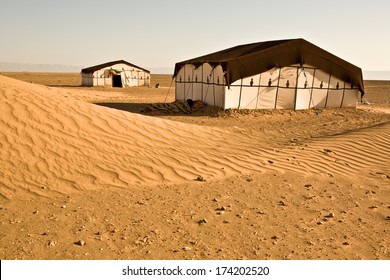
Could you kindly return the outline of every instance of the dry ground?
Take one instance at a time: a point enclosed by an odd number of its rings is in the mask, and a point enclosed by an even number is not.
[[[343,109],[292,111],[223,111],[207,106],[193,114],[159,114],[144,118],[135,117],[127,112],[140,114],[147,104],[155,102],[170,102],[175,99],[170,75],[152,75],[152,85],[160,83],[160,88],[149,87],[116,89],[80,87],[80,76],[76,73],[1,73],[27,82],[49,86],[55,96],[57,88],[68,100],[76,100],[81,111],[84,103],[94,103],[92,111],[103,116],[114,114],[127,119],[121,123],[121,129],[106,147],[106,153],[100,154],[118,175],[122,171],[108,145],[114,145],[122,152],[148,144],[157,164],[152,168],[140,160],[140,174],[145,177],[131,184],[132,176],[122,183],[117,182],[128,173],[110,179],[117,185],[91,183],[91,187],[81,181],[75,183],[79,188],[65,191],[50,185],[42,185],[42,190],[29,192],[7,185],[3,189],[13,189],[12,193],[3,190],[0,208],[0,259],[390,259],[389,235],[390,231],[390,151],[389,147],[390,127],[390,82],[366,81],[366,97],[370,105],[359,104],[358,109]],[[134,143],[134,147],[126,146],[117,139],[127,134],[133,138],[133,127],[123,128],[124,124],[146,127],[148,140]],[[48,161],[48,167],[38,165],[24,171],[34,174],[24,184],[38,181],[54,172]],[[174,170],[178,174],[169,176],[167,182],[156,179],[147,180],[156,170],[165,175],[160,169]],[[4,161],[0,175],[5,177],[16,154],[5,152],[10,161]],[[159,144],[160,138],[167,138],[177,145],[165,146],[164,152],[154,153]],[[13,145],[5,135],[0,142],[3,150]],[[91,123],[110,131],[103,118]],[[15,177],[25,178],[19,166],[14,166]],[[14,115],[20,120],[23,114],[10,104]],[[95,164],[84,157],[76,158],[85,165]],[[76,112],[64,112],[63,116],[71,118]],[[161,123],[160,118],[180,123]],[[65,132],[67,122],[62,122],[60,127]],[[55,139],[57,129],[53,129],[51,138]],[[23,160],[24,154],[19,150],[19,157]],[[47,149],[55,144],[45,143]],[[69,156],[64,148],[62,156]],[[34,155],[26,160],[34,161]]]

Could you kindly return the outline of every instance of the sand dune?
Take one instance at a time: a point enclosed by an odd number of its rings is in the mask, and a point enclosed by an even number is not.
[[[19,81],[0,76],[1,98],[0,134],[1,142],[1,170],[0,193],[5,199],[21,196],[21,192],[46,196],[51,192],[66,193],[82,190],[110,187],[124,188],[136,184],[167,183],[194,180],[199,176],[209,179],[213,179],[240,174],[251,171],[286,170],[308,174],[317,173],[350,175],[372,165],[390,166],[390,151],[388,144],[390,129],[389,124],[317,141],[293,148],[275,149],[262,143],[262,139],[250,137],[238,131],[192,125],[109,109],[72,99],[65,91]]]
[[[119,187],[148,182],[170,182],[178,180],[190,180],[196,178],[200,173],[208,176],[225,175],[228,170],[237,170],[235,163],[225,170],[221,168],[230,165],[226,163],[229,156],[227,149],[220,151],[214,143],[227,147],[232,135],[222,130],[185,125],[180,123],[113,110],[74,100],[69,98],[59,90],[55,90],[42,86],[25,83],[1,77],[1,145],[1,168],[2,172],[1,191],[2,196],[9,198],[22,191],[45,195],[48,190],[63,193],[106,186]]]

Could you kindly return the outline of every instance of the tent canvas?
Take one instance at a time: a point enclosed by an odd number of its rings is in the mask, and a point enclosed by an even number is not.
[[[177,100],[184,100],[188,99],[201,100],[207,104],[223,108],[270,109],[296,109],[342,107],[355,107],[360,95],[364,94],[364,89],[361,69],[303,39],[290,39],[255,43],[238,46],[203,56],[176,63],[174,72],[175,84],[175,94]]]
[[[118,60],[85,68],[81,70],[82,78],[82,85],[87,86],[110,86],[114,87],[137,86],[150,86],[150,71],[135,65],[123,60]]]

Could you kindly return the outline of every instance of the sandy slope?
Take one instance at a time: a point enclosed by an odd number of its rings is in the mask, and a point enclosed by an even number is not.
[[[0,210],[2,232],[0,258],[90,258],[94,259],[107,258],[306,258],[390,258],[389,241],[385,238],[389,235],[390,195],[390,123],[306,141],[293,146],[272,146],[272,141],[258,133],[252,134],[237,127],[221,128],[188,124],[101,107],[74,99],[68,91],[23,82],[0,76],[0,193],[3,205]],[[74,243],[80,239],[87,240],[87,246],[78,246]],[[201,175],[207,182],[195,181]],[[327,230],[320,229],[327,224]]]
[[[230,133],[219,129],[194,126],[165,120],[112,110],[67,98],[61,91],[16,81],[1,76],[1,112],[1,136],[2,196],[9,198],[23,191],[44,195],[48,191],[67,193],[75,190],[92,189],[104,186],[125,187],[134,184],[156,182],[171,182],[179,180],[191,180],[197,178],[199,174],[210,177],[220,176],[243,169],[243,164],[234,158],[245,157],[246,144]],[[230,147],[234,142],[237,147]]]

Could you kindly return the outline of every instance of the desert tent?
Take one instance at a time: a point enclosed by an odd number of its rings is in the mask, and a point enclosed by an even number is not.
[[[81,70],[82,78],[82,86],[110,86],[114,87],[137,86],[150,86],[150,71],[135,65],[123,60],[118,60],[85,68]]]
[[[238,46],[195,58],[176,63],[174,72],[176,100],[200,100],[209,105],[217,106],[226,109],[230,108],[249,109],[296,109],[350,107],[356,107],[360,95],[364,94],[363,78],[361,69],[303,39],[289,39],[254,43]]]

